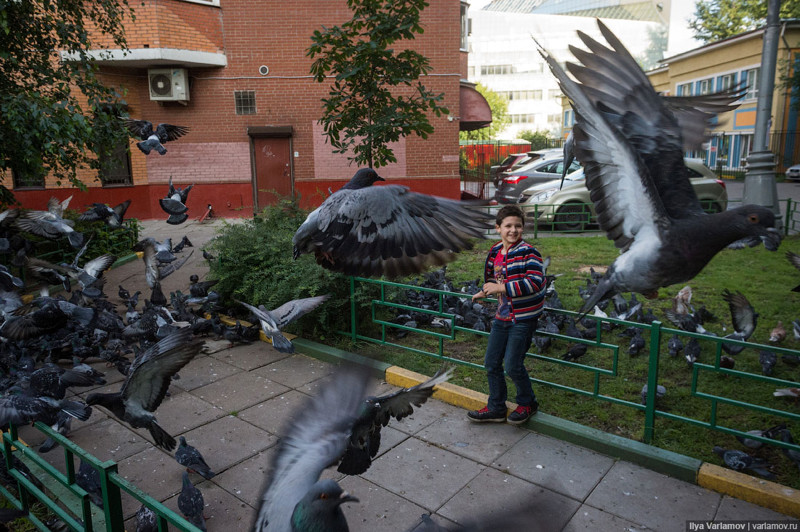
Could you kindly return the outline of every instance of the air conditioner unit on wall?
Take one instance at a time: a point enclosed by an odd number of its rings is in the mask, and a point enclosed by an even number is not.
[[[187,70],[183,68],[159,68],[155,69],[148,69],[148,82],[149,86],[150,100],[159,101],[187,101],[190,99],[189,94],[188,77]]]

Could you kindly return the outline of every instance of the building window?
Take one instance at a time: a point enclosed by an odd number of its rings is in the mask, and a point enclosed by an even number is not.
[[[574,124],[574,113],[573,109],[566,109],[563,114],[563,127],[568,128],[572,127]]]
[[[506,65],[485,65],[481,67],[481,75],[507,75],[516,72],[513,66],[509,64]]]
[[[548,92],[548,99],[556,99],[560,98],[561,94],[561,93],[560,89],[549,89]]]
[[[468,4],[462,2],[460,5],[460,20],[461,30],[460,51],[468,51],[468,39],[469,31]]]
[[[559,122],[561,118],[560,114],[551,114],[547,115],[547,122],[550,123],[557,123]]]
[[[475,67],[473,66],[469,66],[468,69],[468,79],[474,79],[475,75]]]
[[[31,174],[24,174],[13,169],[11,170],[12,176],[12,180],[14,189],[41,189],[45,188],[45,176],[43,173],[39,175]]]
[[[256,115],[256,106],[255,91],[234,91],[235,101],[235,110],[237,115]]]
[[[729,89],[733,86],[733,74],[728,74],[718,77],[718,83],[717,90],[721,91]]]
[[[708,94],[712,92],[712,81],[714,81],[710,78],[708,79],[704,79],[699,82],[699,89],[698,94],[703,95]]]
[[[504,97],[509,100],[541,100],[542,92],[541,90],[526,90],[524,91],[508,91],[498,92],[498,94]]]
[[[533,123],[535,120],[535,115],[531,114],[511,114],[509,116],[511,124],[516,124]]]
[[[739,156],[740,160],[739,165],[742,166],[746,163],[746,160],[752,150],[753,134],[741,134],[740,137],[740,141]]]
[[[692,96],[693,92],[691,83],[686,83],[682,84],[678,84],[676,88],[676,92],[678,96]]]
[[[747,89],[744,99],[756,99],[758,96],[758,84],[759,68],[754,68],[744,72],[745,85]]]

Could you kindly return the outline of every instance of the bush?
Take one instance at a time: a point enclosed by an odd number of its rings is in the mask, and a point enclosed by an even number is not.
[[[338,331],[349,330],[350,320],[349,281],[346,276],[327,270],[316,264],[313,256],[303,255],[296,261],[292,259],[292,236],[307,216],[307,212],[299,208],[296,200],[282,199],[276,205],[265,208],[258,217],[242,222],[225,223],[217,236],[206,246],[217,259],[210,264],[210,278],[220,280],[215,288],[224,300],[234,308],[245,309],[230,300],[236,299],[255,305],[263,304],[267,309],[274,309],[290,300],[326,294],[333,296],[325,304],[299,321],[294,330],[304,325],[315,328],[313,332],[321,339]],[[355,294],[360,316],[367,317],[368,303],[375,296],[362,289]]]

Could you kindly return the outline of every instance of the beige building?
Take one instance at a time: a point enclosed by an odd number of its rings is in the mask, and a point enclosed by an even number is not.
[[[687,156],[702,158],[709,167],[721,170],[724,175],[732,176],[743,170],[745,160],[751,149],[755,123],[764,29],[759,28],[664,59],[659,67],[646,73],[658,92],[669,95],[686,96],[706,94],[742,84],[748,89],[738,108],[719,116],[706,150],[688,153]],[[785,88],[783,80],[795,66],[800,48],[800,20],[786,20],[781,22],[776,76],[769,135],[769,147],[776,156],[778,173],[800,161],[800,132],[797,127],[800,116],[800,95]],[[573,123],[573,117],[569,104],[566,100],[563,118],[564,134],[567,134]],[[793,98],[799,108],[791,107]]]

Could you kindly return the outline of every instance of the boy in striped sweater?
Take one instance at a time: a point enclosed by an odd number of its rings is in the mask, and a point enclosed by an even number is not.
[[[489,251],[485,264],[483,289],[472,297],[473,301],[489,296],[498,298],[498,308],[492,323],[485,359],[489,388],[489,397],[487,406],[480,410],[468,412],[468,418],[475,422],[508,422],[517,425],[525,422],[529,417],[537,412],[538,406],[524,362],[526,353],[530,346],[539,316],[543,309],[545,286],[541,255],[534,247],[523,240],[524,215],[520,208],[514,205],[506,205],[497,212],[495,229],[502,239]],[[519,406],[506,418],[507,389],[504,368],[517,389],[516,401]]]

